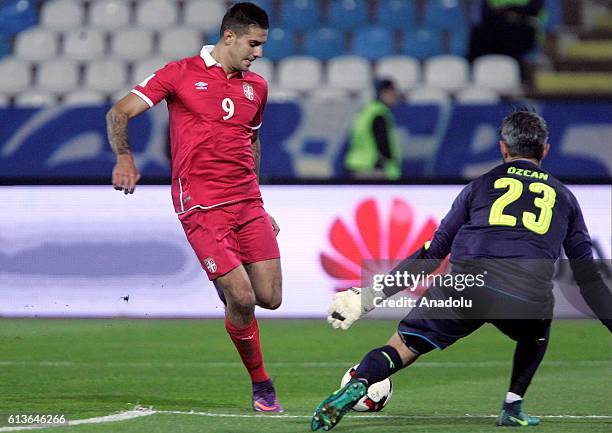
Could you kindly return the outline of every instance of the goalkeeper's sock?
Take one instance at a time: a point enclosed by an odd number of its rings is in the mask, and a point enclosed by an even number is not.
[[[549,338],[549,330],[542,339],[531,341],[530,340],[517,342],[513,362],[513,368],[509,392],[513,393],[520,396],[524,396],[538,368],[541,363],[546,352]]]
[[[243,328],[240,328],[232,324],[226,316],[226,329],[235,346],[239,353],[240,357],[250,376],[253,383],[268,381],[269,377],[265,369],[260,343],[258,323],[254,316],[250,324]]]
[[[504,403],[509,404],[513,403],[517,401],[521,401],[523,398],[523,397],[519,395],[512,392],[507,392],[504,402]]]
[[[363,359],[359,365],[356,371],[355,377],[359,379],[364,379],[369,384],[371,384],[382,381],[403,368],[403,363],[399,354],[396,349],[389,345],[370,351]]]

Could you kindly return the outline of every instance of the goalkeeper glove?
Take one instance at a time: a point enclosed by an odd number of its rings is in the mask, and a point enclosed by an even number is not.
[[[363,315],[375,308],[367,303],[362,302],[362,288],[352,287],[347,290],[334,295],[332,303],[328,309],[328,316],[327,320],[335,329],[340,328],[346,331],[356,321],[360,319]]]

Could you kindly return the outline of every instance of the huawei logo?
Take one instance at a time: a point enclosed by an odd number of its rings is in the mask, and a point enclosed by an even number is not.
[[[339,218],[335,219],[329,231],[329,239],[334,251],[320,253],[320,262],[325,272],[336,281],[336,290],[345,290],[348,286],[362,286],[362,272],[365,276],[388,272],[402,260],[432,239],[439,222],[430,216],[420,227],[415,226],[414,208],[407,202],[395,197],[388,212],[381,212],[378,202],[374,199],[366,199],[359,203],[354,214],[355,221],[348,223]],[[414,294],[418,295],[423,290],[417,290]]]

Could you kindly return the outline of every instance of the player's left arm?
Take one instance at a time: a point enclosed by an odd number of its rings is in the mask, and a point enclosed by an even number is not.
[[[563,246],[582,296],[590,308],[607,328],[612,332],[612,293],[604,281],[593,257],[591,241],[579,204],[572,195],[573,207],[573,212]]]

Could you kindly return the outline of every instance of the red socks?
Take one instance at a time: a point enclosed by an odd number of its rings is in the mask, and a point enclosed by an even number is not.
[[[238,351],[243,363],[248,371],[253,383],[267,381],[269,377],[265,369],[260,343],[258,323],[255,317],[247,327],[239,328],[230,323],[226,315],[225,325],[228,333]]]

